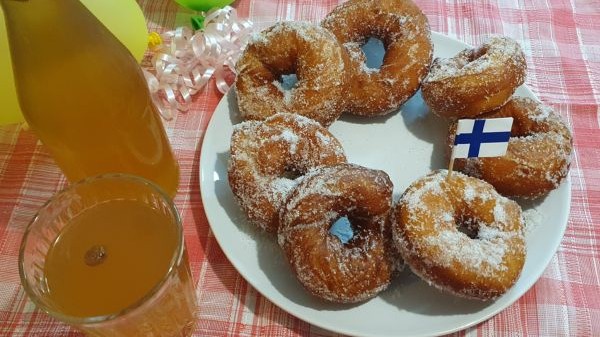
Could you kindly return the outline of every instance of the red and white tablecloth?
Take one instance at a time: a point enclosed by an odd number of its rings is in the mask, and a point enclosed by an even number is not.
[[[600,110],[600,0],[489,0],[483,1],[425,0],[417,2],[429,18],[432,29],[473,45],[480,44],[489,34],[504,34],[520,42],[526,52],[529,69],[526,83],[543,102],[554,107],[573,128],[575,151],[571,170],[572,184],[572,201],[567,230],[559,249],[540,279],[521,299],[491,319],[456,335],[481,336],[600,336]],[[198,296],[199,316],[195,336],[323,336],[336,335],[302,321],[283,311],[263,297],[240,276],[225,257],[210,230],[200,198],[198,171],[202,137],[213,111],[221,97],[213,84],[195,96],[193,109],[165,123],[182,170],[180,188],[175,200],[184,221],[186,240]],[[65,180],[49,155],[32,132],[19,125],[0,126],[0,336],[81,336],[77,332],[36,310],[20,286],[17,265],[18,248],[25,227],[38,208],[54,193],[65,184]],[[281,20],[320,20],[339,2],[334,0],[239,0],[233,4],[242,17],[248,17],[260,28]],[[141,0],[150,31],[164,31],[186,23],[188,15],[172,0]]]

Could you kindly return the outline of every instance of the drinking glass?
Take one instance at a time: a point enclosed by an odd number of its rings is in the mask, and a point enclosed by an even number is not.
[[[19,269],[22,284],[26,292],[36,306],[51,316],[92,336],[130,337],[137,336],[190,336],[195,322],[195,294],[184,242],[181,220],[171,198],[155,184],[143,178],[125,174],[105,174],[83,180],[68,187],[51,198],[39,211],[28,225],[21,244],[19,259]],[[53,254],[59,254],[59,244],[67,248],[67,258],[57,260],[59,265],[74,256],[69,262],[85,272],[99,272],[116,264],[123,269],[104,275],[108,281],[99,285],[104,293],[85,293],[98,291],[99,286],[85,285],[77,291],[78,284],[59,291],[59,286],[70,281],[66,272],[60,271],[59,277],[66,277],[53,286],[51,276],[54,260],[47,258]],[[99,297],[101,302],[112,297],[120,297],[140,290],[135,288],[143,283],[150,284],[149,289],[141,294],[139,298],[128,304],[100,314],[89,314],[72,311],[78,306],[85,304],[87,295]],[[164,261],[164,265],[158,273],[154,269],[155,280],[144,280],[144,272],[137,273],[128,279],[122,275],[131,270],[152,269],[160,261]],[[77,251],[77,245],[87,245],[95,240],[98,245],[93,245],[83,254]],[[114,278],[120,283],[112,288],[104,289]],[[153,241],[146,232],[158,233]],[[150,253],[143,253],[151,243]],[[134,259],[120,264],[121,259]],[[121,233],[121,228],[135,227],[128,229]],[[93,275],[92,282],[100,276]],[[163,252],[162,260],[158,252]]]

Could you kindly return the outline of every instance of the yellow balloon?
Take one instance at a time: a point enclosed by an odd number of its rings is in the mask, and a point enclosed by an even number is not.
[[[147,47],[148,41],[148,33],[144,16],[139,6],[135,0],[80,0],[127,48],[138,61],[142,59]],[[23,118],[19,107],[15,89],[9,50],[3,13],[0,8],[0,125],[14,123],[22,122]]]

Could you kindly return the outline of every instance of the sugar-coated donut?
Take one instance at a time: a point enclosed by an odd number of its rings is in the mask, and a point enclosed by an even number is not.
[[[422,89],[423,99],[435,114],[451,119],[473,117],[500,107],[508,101],[519,85],[524,83],[526,72],[526,61],[522,50],[517,42],[507,37],[494,36],[477,48],[464,50],[454,57],[447,59],[438,58],[434,60],[429,73],[422,83]]]
[[[513,117],[513,124],[507,152],[503,157],[455,159],[454,167],[467,174],[484,180],[492,184],[499,193],[509,197],[537,198],[558,187],[568,174],[570,166],[572,150],[572,136],[570,130],[561,118],[549,107],[528,98],[521,98],[515,97],[501,108],[478,118],[490,118]],[[456,123],[452,123],[449,132],[448,143],[453,144],[455,135]]]
[[[287,194],[298,182],[303,174],[311,169],[326,165],[332,165],[346,162],[345,154],[339,142],[327,130],[314,120],[299,115],[283,113],[274,115],[263,121],[246,121],[235,125],[230,144],[230,159],[228,169],[228,178],[231,189],[250,222],[269,232],[276,232],[278,227],[278,211]]]
[[[348,71],[350,75],[347,93],[348,112],[356,115],[371,116],[383,115],[396,110],[417,91],[432,61],[433,47],[430,37],[430,30],[426,16],[411,0],[351,0],[336,7],[322,22],[322,26],[330,30],[345,47],[351,67]],[[368,68],[365,63],[365,56],[360,47],[371,37],[379,38],[385,46],[385,55],[380,69]]]
[[[447,180],[447,170],[440,170],[417,180],[409,186],[391,212],[391,224],[394,242],[413,272],[440,289],[465,297],[485,300],[496,298],[504,293],[515,283],[521,272],[525,259],[525,247],[521,209],[517,203],[498,194],[491,185],[481,180],[456,172]]]
[[[392,201],[392,184],[387,174],[383,171],[368,169],[354,164],[341,164],[311,171],[293,190],[281,210],[278,240],[293,271],[306,289],[311,293],[319,297],[333,302],[350,303],[362,301],[373,297],[388,286],[393,268],[392,257],[390,253],[391,244],[389,232],[386,222]],[[331,225],[342,216],[348,217],[355,235],[345,244],[328,232]]]
[[[346,76],[345,65],[342,55],[342,48],[331,33],[322,27],[305,22],[280,22],[256,35],[251,39],[236,65],[237,79],[235,84],[240,112],[244,119],[262,120],[278,112],[296,113],[313,119],[327,127],[340,116],[344,109],[344,101],[342,94]],[[296,86],[289,90],[283,88],[280,80],[282,75],[296,73],[298,80]]]

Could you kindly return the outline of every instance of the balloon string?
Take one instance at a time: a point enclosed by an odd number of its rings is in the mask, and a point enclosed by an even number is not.
[[[143,70],[153,100],[163,118],[167,120],[172,119],[177,112],[183,112],[187,111],[194,95],[205,87],[214,75],[216,88],[224,95],[229,89],[231,85],[225,80],[227,73],[235,73],[234,66],[252,33],[253,22],[238,18],[236,10],[229,6],[222,8],[215,8],[205,13],[204,29],[194,33],[189,27],[181,27],[161,34],[160,38],[152,36],[154,54],[151,61],[151,66]],[[156,45],[158,41],[162,40],[162,44]]]

